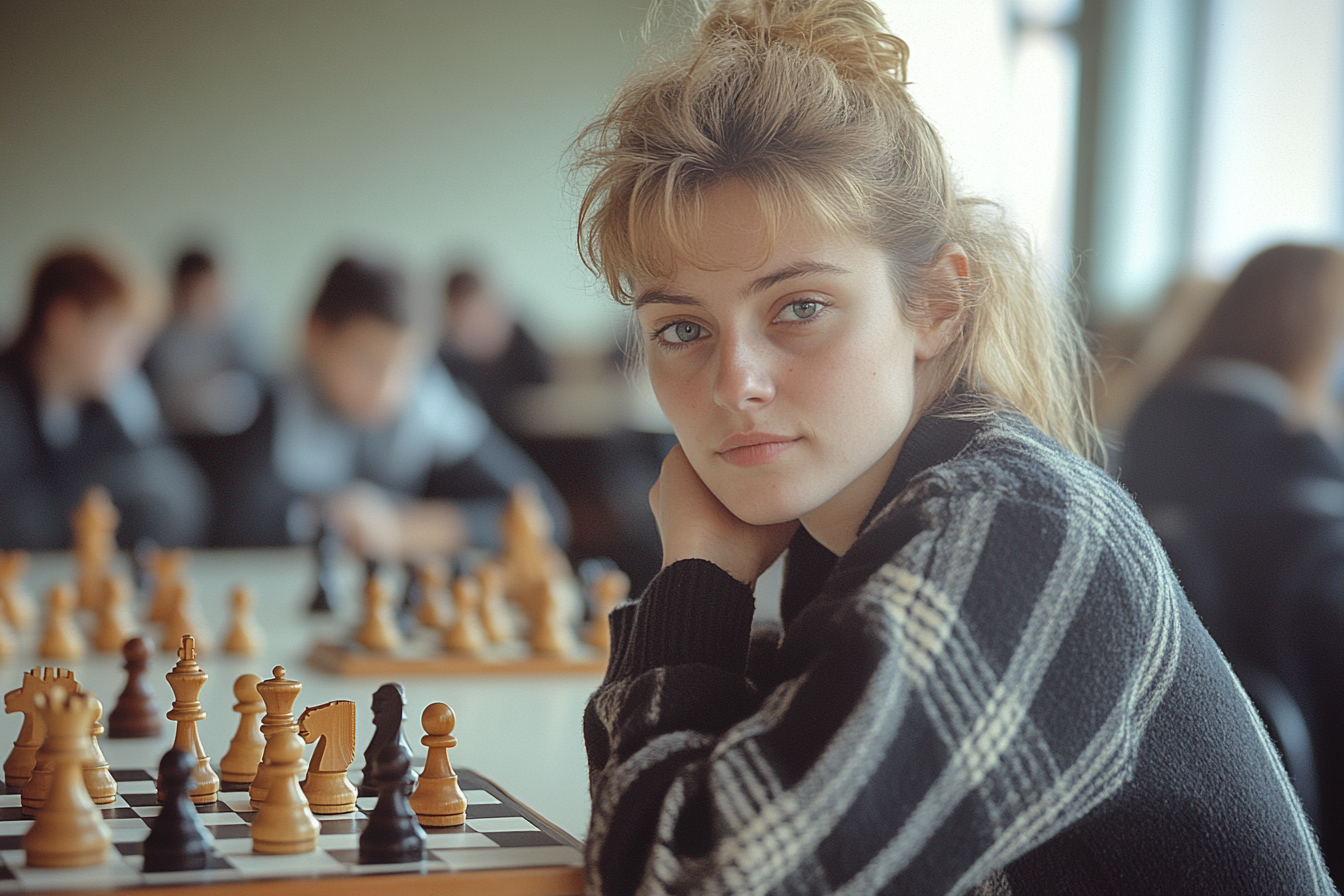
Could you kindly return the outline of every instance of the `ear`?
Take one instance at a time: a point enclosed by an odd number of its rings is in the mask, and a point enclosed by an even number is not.
[[[923,323],[918,327],[915,347],[917,360],[926,361],[935,358],[951,344],[960,333],[965,316],[969,297],[969,263],[964,250],[958,243],[948,243],[942,247],[927,274],[924,287],[928,292]]]

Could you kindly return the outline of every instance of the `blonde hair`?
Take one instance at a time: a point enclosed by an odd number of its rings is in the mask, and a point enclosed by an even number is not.
[[[963,315],[961,334],[941,355],[932,373],[942,394],[969,386],[1018,408],[1045,431],[1084,456],[1094,456],[1099,446],[1082,374],[1088,356],[1082,329],[1067,297],[1042,287],[1025,241],[992,202],[960,195],[940,138],[906,91],[907,44],[887,31],[881,12],[866,0],[722,0],[706,11],[687,46],[628,78],[603,115],[579,136],[577,170],[592,173],[579,212],[579,250],[587,266],[604,279],[615,300],[630,304],[634,280],[666,278],[680,259],[689,259],[707,193],[728,180],[741,181],[753,190],[772,235],[791,212],[806,211],[823,227],[869,239],[886,254],[907,320],[945,316],[951,302]],[[953,284],[932,273],[940,251],[954,242],[966,250],[969,277]]]

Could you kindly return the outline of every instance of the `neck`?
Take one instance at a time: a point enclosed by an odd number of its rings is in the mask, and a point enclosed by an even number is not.
[[[909,427],[893,446],[853,482],[828,502],[801,517],[800,522],[812,537],[833,553],[840,556],[847,552],[857,538],[859,527],[869,512],[890,475],[908,433]]]

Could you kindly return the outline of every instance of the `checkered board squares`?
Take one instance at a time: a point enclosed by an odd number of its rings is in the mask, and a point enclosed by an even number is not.
[[[377,798],[360,797],[353,813],[320,816],[319,848],[311,852],[287,856],[255,854],[252,850],[249,826],[255,815],[244,785],[220,793],[217,802],[197,806],[198,815],[213,841],[208,867],[200,871],[143,874],[141,845],[159,811],[153,771],[140,769],[114,769],[119,791],[116,801],[102,810],[113,839],[107,862],[80,870],[27,868],[20,840],[33,821],[22,813],[19,793],[0,793],[0,892],[111,890],[171,884],[204,884],[280,878],[320,878],[389,873],[434,875],[466,871],[489,872],[555,866],[582,866],[582,844],[523,806],[488,780],[468,770],[458,770],[459,782],[468,799],[466,824],[444,828],[427,828],[427,857],[423,862],[392,865],[359,865],[357,841]]]

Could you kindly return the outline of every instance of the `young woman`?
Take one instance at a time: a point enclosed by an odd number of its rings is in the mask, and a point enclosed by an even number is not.
[[[641,597],[612,614],[612,663],[585,716],[593,810],[587,845],[590,892],[922,893],[1330,892],[1314,837],[1254,710],[1186,602],[1156,539],[1127,495],[1085,458],[1095,440],[1079,385],[1083,341],[1066,301],[1036,287],[1028,261],[992,207],[959,194],[937,136],[905,91],[906,48],[865,0],[715,4],[687,46],[630,79],[580,144],[591,181],[581,208],[580,247],[618,299],[634,305],[654,389],[680,440],[649,497],[662,534],[665,567]],[[782,634],[752,640],[753,581],[786,550]]]

